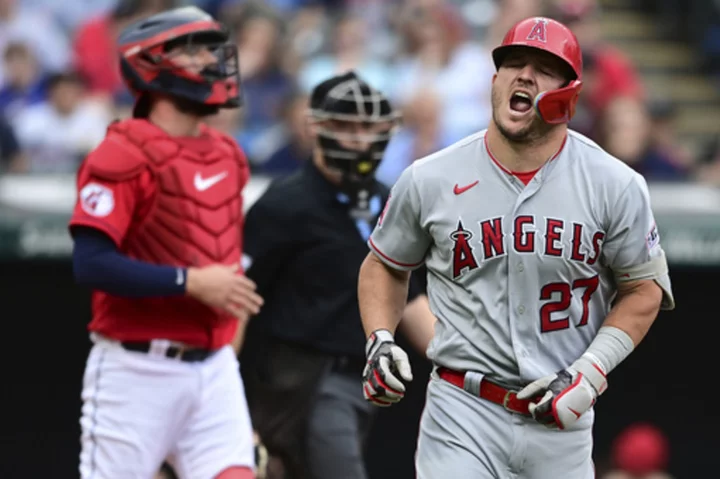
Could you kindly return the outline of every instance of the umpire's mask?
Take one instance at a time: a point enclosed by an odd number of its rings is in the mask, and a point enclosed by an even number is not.
[[[348,196],[353,216],[369,218],[371,214],[369,210],[369,202],[375,184],[374,174],[381,161],[390,139],[399,123],[399,114],[394,111],[387,98],[380,92],[372,88],[352,71],[343,75],[334,77],[320,84],[313,90],[310,100],[310,112],[312,120],[316,127],[316,139],[326,164],[329,168],[339,171],[342,175],[340,190]]]

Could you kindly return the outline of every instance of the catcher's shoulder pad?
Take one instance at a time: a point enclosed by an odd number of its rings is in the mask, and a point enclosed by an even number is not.
[[[122,181],[131,179],[141,174],[148,166],[147,155],[137,146],[127,138],[128,131],[132,128],[128,121],[116,121],[109,125],[105,139],[88,156],[85,160],[85,166],[93,175],[102,179],[113,181]]]

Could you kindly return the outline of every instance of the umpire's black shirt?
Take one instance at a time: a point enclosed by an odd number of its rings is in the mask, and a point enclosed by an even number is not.
[[[377,183],[377,196],[372,203],[373,219],[363,224],[350,216],[349,206],[337,188],[324,178],[313,162],[309,160],[299,171],[285,178],[274,181],[250,209],[246,217],[244,253],[252,261],[246,274],[258,284],[258,291],[266,301],[259,315],[251,320],[258,329],[263,330],[275,339],[292,342],[334,355],[363,357],[365,337],[360,318],[357,293],[359,269],[369,250],[366,241],[388,196],[388,190],[383,184]]]

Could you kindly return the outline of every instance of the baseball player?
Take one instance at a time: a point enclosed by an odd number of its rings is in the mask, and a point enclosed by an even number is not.
[[[372,250],[360,270],[359,299],[363,324],[368,337],[364,387],[367,400],[386,406],[400,400],[412,375],[406,354],[392,341],[410,270],[424,263],[427,267],[429,303],[438,323],[427,353],[434,365],[421,422],[416,462],[418,479],[459,478],[593,479],[592,446],[593,405],[608,386],[608,374],[629,355],[646,334],[660,309],[673,309],[674,303],[665,255],[661,247],[644,179],[591,141],[567,128],[582,86],[581,51],[571,30],[548,18],[528,18],[513,26],[492,54],[497,70],[492,81],[492,120],[488,128],[409,166],[392,189],[390,201],[368,242]]]
[[[84,374],[80,468],[81,478],[125,479],[153,477],[166,458],[180,478],[253,479],[253,435],[236,357],[230,344],[241,321],[258,312],[263,300],[255,293],[255,285],[241,272],[242,191],[250,176],[247,161],[235,142],[230,138],[201,124],[202,119],[224,107],[231,108],[240,106],[237,52],[223,27],[199,9],[190,7],[162,12],[127,27],[119,37],[122,75],[136,97],[132,118],[110,124],[105,140],[86,158],[77,175],[78,199],[69,227],[75,240],[73,258],[76,281],[93,289],[90,329],[93,343]]]

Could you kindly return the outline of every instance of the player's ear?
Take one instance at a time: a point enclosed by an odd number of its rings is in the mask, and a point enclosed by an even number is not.
[[[497,72],[493,74],[492,80],[492,84],[494,84],[498,75]]]

